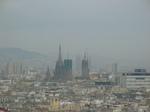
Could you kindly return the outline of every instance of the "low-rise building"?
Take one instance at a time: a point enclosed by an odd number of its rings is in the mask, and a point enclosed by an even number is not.
[[[114,86],[113,88],[112,86],[111,93],[127,93],[128,92],[127,88],[123,88],[118,86]]]

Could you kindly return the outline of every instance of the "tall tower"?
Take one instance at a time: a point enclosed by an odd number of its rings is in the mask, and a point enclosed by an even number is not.
[[[85,79],[90,79],[89,72],[88,64],[88,60],[86,56],[86,53],[84,53],[84,57],[82,61],[82,78]]]
[[[6,70],[7,74],[14,74],[14,62],[10,61],[8,63],[7,61]]]
[[[22,67],[22,63],[19,61],[18,61],[14,63],[14,73],[18,75],[18,74],[22,74],[22,70],[23,72]]]
[[[56,63],[54,74],[54,79],[63,79],[64,77],[64,66],[61,55],[61,44],[59,47],[59,52],[58,59]]]
[[[72,80],[73,79],[72,72],[72,60],[70,59],[65,59],[64,62],[64,67],[65,79],[68,80]]]

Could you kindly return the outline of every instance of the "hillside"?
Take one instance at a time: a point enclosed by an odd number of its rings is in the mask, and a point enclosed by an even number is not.
[[[47,60],[47,56],[41,54],[36,52],[31,52],[18,48],[1,48],[0,51],[0,61],[1,65],[3,65],[7,63],[7,62],[11,60],[14,61],[18,60],[22,62],[27,65],[32,64],[33,66],[36,62],[37,65],[38,63],[40,64],[42,60]]]

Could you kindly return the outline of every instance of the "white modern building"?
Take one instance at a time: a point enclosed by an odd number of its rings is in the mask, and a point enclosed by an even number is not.
[[[135,69],[135,72],[129,73],[121,73],[118,77],[118,84],[120,87],[124,87],[130,89],[137,89],[143,87],[147,89],[150,89],[150,73],[148,73],[147,74],[146,69]]]

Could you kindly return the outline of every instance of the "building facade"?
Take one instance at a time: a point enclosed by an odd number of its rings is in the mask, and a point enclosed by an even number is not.
[[[14,64],[14,73],[18,75],[21,74],[22,74],[23,69],[22,68],[22,63],[20,61],[16,61]]]
[[[50,104],[48,105],[38,105],[38,107],[43,108],[49,108],[47,109],[51,112],[80,112],[81,111],[80,107],[80,103],[72,102],[62,102],[64,101],[60,102],[59,99],[59,97],[57,96],[51,96],[50,99]]]
[[[8,63],[7,61],[6,69],[6,73],[9,74],[14,74],[14,62],[10,61]]]
[[[23,68],[22,67],[22,63],[18,61],[15,62],[9,61],[6,66],[6,73],[9,74],[18,74],[16,75],[22,74]]]
[[[118,84],[120,87],[124,87],[130,89],[136,89],[144,87],[144,88],[149,89],[150,89],[150,73],[147,73],[145,69],[135,69],[135,72],[131,73],[121,73],[118,77]]]

